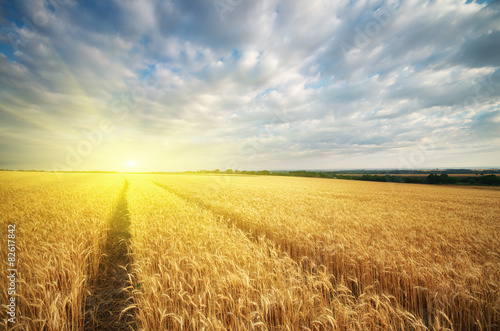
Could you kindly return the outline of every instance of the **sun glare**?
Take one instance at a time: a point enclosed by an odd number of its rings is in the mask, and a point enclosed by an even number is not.
[[[136,166],[137,162],[136,164],[136,161],[132,160],[127,160],[129,161],[125,161],[127,162],[125,163],[127,167],[131,168]]]

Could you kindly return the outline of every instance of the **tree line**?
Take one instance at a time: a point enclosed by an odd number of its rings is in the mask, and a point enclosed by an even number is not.
[[[466,185],[500,185],[500,178],[494,174],[481,175],[473,177],[465,176],[458,176],[460,177],[450,176],[445,173],[432,173],[427,176],[413,176],[395,175],[387,174],[383,175],[375,174],[365,174],[359,175],[340,173],[329,171],[307,171],[303,170],[293,171],[272,171],[266,170],[256,171],[234,170],[230,169],[223,171],[217,169],[212,171],[208,170],[201,170],[196,172],[197,173],[230,174],[259,175],[284,176],[322,178],[341,179],[358,180],[384,182],[405,183],[428,184]],[[195,173],[193,172],[185,172],[188,173]]]

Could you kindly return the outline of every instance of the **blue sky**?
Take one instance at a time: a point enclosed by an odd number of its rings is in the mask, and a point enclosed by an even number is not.
[[[0,169],[177,171],[204,169],[280,169],[486,167],[500,167],[500,1],[494,1],[295,1],[204,0],[136,1],[25,0],[1,2],[0,21]]]

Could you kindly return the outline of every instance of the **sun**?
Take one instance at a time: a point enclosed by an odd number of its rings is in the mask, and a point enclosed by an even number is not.
[[[137,162],[133,160],[129,160],[125,162],[125,164],[128,168],[132,168],[136,166],[137,164]]]

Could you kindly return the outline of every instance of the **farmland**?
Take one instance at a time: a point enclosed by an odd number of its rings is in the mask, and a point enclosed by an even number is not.
[[[497,330],[500,325],[500,191],[486,188],[438,186],[289,177],[226,175],[68,174],[0,172],[0,220],[5,234],[9,224],[16,224],[17,261],[16,329],[79,330],[83,329],[144,330],[387,330]],[[9,300],[7,277],[7,251],[3,248],[0,299],[3,306]],[[2,313],[2,327],[7,326],[7,315]],[[2,234],[1,245],[7,248],[7,237]]]

